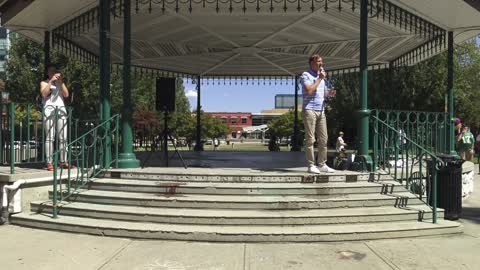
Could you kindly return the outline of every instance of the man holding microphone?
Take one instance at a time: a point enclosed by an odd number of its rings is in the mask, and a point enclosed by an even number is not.
[[[316,174],[325,173],[332,173],[336,171],[326,165],[327,157],[327,143],[328,139],[327,124],[325,113],[325,101],[326,97],[335,96],[335,90],[327,90],[325,81],[326,73],[323,67],[323,60],[320,55],[314,54],[309,59],[310,68],[302,74],[301,79],[303,99],[303,119],[305,128],[306,150],[306,156],[308,167],[308,172]],[[314,158],[314,150],[315,134],[318,145],[318,154],[317,161],[318,167],[316,166]]]

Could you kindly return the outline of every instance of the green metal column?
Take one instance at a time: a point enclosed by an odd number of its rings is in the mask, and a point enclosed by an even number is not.
[[[453,68],[454,63],[453,61],[454,47],[454,43],[453,32],[449,30],[448,35],[448,41],[447,64],[447,78],[448,100],[448,117],[450,120],[449,126],[448,124],[447,141],[446,139],[448,145],[447,150],[451,155],[457,155],[455,148],[455,136],[454,127],[455,123],[454,106],[454,72]]]
[[[132,125],[131,127],[133,108],[131,94],[131,0],[124,0],[123,7],[124,5],[124,37],[123,60],[123,96],[122,119],[122,145],[121,152],[119,156],[118,167],[121,168],[137,168],[141,165],[133,152],[133,142]]]
[[[386,91],[390,92],[389,93],[388,95],[389,103],[389,107],[390,109],[394,109],[395,105],[395,96],[396,95],[392,94],[396,92],[395,75],[395,73],[394,64],[392,60],[390,63],[389,61],[389,75],[388,80],[389,78],[389,83],[390,89]]]
[[[110,119],[110,0],[99,0],[100,14],[100,29],[99,33],[100,49],[100,82],[101,120],[102,122]],[[108,134],[105,144],[104,166],[109,167],[111,160],[111,142],[109,134],[110,132],[110,122],[105,127],[105,129]]]
[[[369,120],[370,110],[368,110],[368,54],[367,56],[368,48],[368,0],[361,0],[360,5],[360,85],[359,110],[356,112],[358,121],[357,120],[358,154],[355,159],[361,162],[364,164],[364,169],[372,170],[373,164],[372,160],[368,153],[369,149]]]
[[[294,100],[295,104],[294,105],[294,131],[291,151],[300,151],[300,143],[299,145],[300,134],[298,116],[298,99],[299,85],[299,81],[298,76],[295,76],[295,96]]]
[[[197,85],[196,83],[197,89],[197,111],[196,115],[197,119],[196,132],[196,144],[194,150],[195,151],[203,151],[203,147],[201,144],[201,91],[200,80],[200,76],[198,76],[197,79]]]

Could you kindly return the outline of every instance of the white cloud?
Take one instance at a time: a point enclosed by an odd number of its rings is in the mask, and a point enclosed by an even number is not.
[[[197,97],[197,92],[193,90],[186,90],[186,97],[190,98]]]

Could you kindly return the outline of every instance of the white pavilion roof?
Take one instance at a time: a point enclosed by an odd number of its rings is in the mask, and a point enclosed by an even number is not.
[[[308,56],[314,53],[322,54],[327,71],[354,68],[359,65],[360,45],[359,0],[329,0],[327,12],[325,9],[325,0],[308,1],[304,0],[218,0],[132,0],[132,64],[136,66],[207,77],[238,76],[292,76],[300,73],[306,68]],[[480,12],[462,0],[374,0],[373,4],[380,3],[378,15],[376,5],[372,11],[368,24],[368,65],[385,65],[392,61],[408,64],[420,61],[445,49],[445,31],[455,31],[455,42],[462,42],[480,33]],[[12,12],[7,0],[2,8],[2,23],[11,30],[19,32],[38,42],[43,42],[44,31],[54,31],[54,45],[72,53],[94,57],[99,51],[96,0],[35,0],[16,12]],[[113,63],[122,64],[123,36],[123,23],[119,0],[111,2],[118,16],[111,17],[111,55]],[[425,43],[423,50],[411,51]],[[52,15],[51,9],[52,5],[56,7]],[[313,13],[310,7],[315,2]]]

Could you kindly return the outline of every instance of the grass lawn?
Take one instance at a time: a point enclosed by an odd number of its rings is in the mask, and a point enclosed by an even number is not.
[[[237,142],[232,145],[221,144],[218,149],[218,151],[268,151],[268,145],[264,144],[256,143],[243,143]],[[204,151],[213,151],[214,148],[213,145],[204,145]],[[150,148],[144,149],[146,148],[136,148],[134,152],[150,151]],[[286,146],[281,146],[279,151],[290,151],[290,147]],[[178,151],[186,151],[190,150],[186,147],[178,147]],[[335,148],[329,147],[328,152],[335,152]],[[169,151],[174,151],[173,146],[169,145]],[[349,149],[346,153],[354,153],[354,150]],[[304,151],[304,149],[301,150]]]

